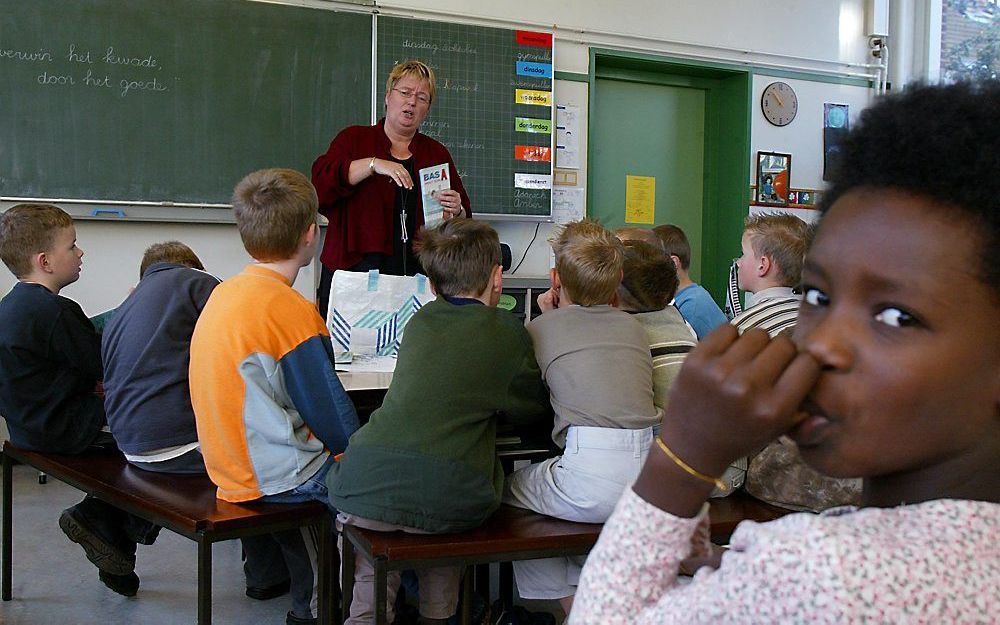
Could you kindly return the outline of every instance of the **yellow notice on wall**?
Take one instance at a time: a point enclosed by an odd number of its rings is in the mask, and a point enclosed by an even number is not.
[[[625,223],[653,225],[655,214],[655,177],[626,175],[626,182]]]

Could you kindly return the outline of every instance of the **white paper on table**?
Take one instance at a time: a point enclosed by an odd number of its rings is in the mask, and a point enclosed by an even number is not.
[[[585,215],[584,188],[580,187],[558,187],[553,188],[552,197],[552,203],[553,207],[552,212],[553,221],[558,224],[565,224],[583,219]]]
[[[337,364],[335,369],[339,371],[362,372],[385,372],[390,373],[394,371],[398,359],[394,356],[379,356],[355,355],[353,361],[349,364]]]
[[[580,134],[579,105],[557,105],[556,110],[556,167],[575,169],[580,168],[580,155],[579,140]]]

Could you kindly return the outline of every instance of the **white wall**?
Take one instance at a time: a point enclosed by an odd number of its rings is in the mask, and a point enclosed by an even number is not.
[[[587,74],[590,47],[611,48],[685,58],[714,60],[763,68],[797,70],[843,77],[871,76],[863,13],[865,0],[641,0],[614,3],[603,0],[508,0],[498,3],[479,0],[418,0],[377,4],[382,13],[514,28],[518,26],[554,31],[556,71]],[[79,241],[87,253],[82,279],[65,292],[81,303],[90,315],[117,305],[135,280],[141,251],[150,243],[175,238],[192,245],[212,272],[224,278],[238,272],[247,259],[232,225],[209,224],[119,223],[79,221]],[[768,78],[756,76],[753,88],[752,147],[793,153],[792,185],[796,187],[821,187],[822,163],[822,102],[850,103],[854,116],[868,99],[868,89],[787,79],[799,92],[800,118],[780,132],[761,118],[757,103]],[[518,276],[547,276],[549,224],[542,224],[530,250],[525,247],[535,231],[535,223],[497,222],[502,239],[511,244],[515,263],[527,252]],[[586,105],[585,84],[556,80],[556,101],[563,102],[576,98]],[[315,275],[308,270],[295,285],[310,297]],[[291,4],[343,7],[346,3],[317,0],[286,0]],[[14,281],[5,271],[0,273],[0,293],[5,293]],[[577,183],[585,187],[585,166]]]
[[[772,151],[792,154],[790,188],[823,189],[823,127],[824,103],[849,104],[850,119],[852,124],[860,111],[870,103],[873,91],[866,87],[825,83],[755,74],[753,81],[751,136],[750,182],[756,185],[756,152],[761,151]],[[759,104],[763,91],[767,85],[777,80],[788,83],[796,92],[798,100],[798,110],[795,120],[787,126],[777,127],[769,123],[760,112]]]

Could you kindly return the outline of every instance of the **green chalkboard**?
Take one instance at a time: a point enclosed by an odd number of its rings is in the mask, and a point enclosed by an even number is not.
[[[442,142],[450,151],[469,194],[475,214],[512,216],[545,219],[551,215],[551,184],[553,147],[552,56],[551,36],[547,34],[395,17],[379,16],[377,23],[377,103],[381,107],[385,81],[394,64],[409,59],[419,59],[432,67],[436,74],[437,96],[420,131]],[[541,98],[528,92],[518,100],[517,90],[548,93],[547,103],[524,103]],[[523,160],[526,158],[549,158],[545,160]]]
[[[367,122],[371,114],[371,14],[343,12],[240,0],[0,0],[0,192],[0,196],[164,202],[228,203],[234,184],[249,171],[277,165],[308,173],[313,158],[324,151],[331,137],[344,126]]]

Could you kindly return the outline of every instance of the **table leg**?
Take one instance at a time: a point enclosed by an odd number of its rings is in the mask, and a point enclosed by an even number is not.
[[[12,597],[12,462],[8,454],[2,454],[3,487],[2,520],[3,525],[2,534],[2,591],[0,595],[3,601],[10,601]]]
[[[212,544],[205,536],[200,534],[198,540],[198,597],[197,602],[198,608],[198,625],[211,625],[212,615]]]

